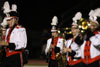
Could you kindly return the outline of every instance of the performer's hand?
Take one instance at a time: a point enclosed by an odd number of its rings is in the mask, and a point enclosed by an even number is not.
[[[73,51],[69,48],[63,48],[63,52],[66,53],[66,52],[70,52]]]
[[[50,48],[55,48],[55,46],[54,45],[50,45]]]
[[[68,51],[65,49],[68,49],[64,47],[63,50],[64,54],[65,53]]]
[[[4,41],[0,41],[0,46],[8,46],[8,43]]]
[[[52,48],[55,48],[54,45],[51,44],[49,49],[48,52],[52,51]]]

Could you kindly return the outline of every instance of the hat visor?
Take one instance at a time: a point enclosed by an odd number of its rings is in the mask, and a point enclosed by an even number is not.
[[[12,19],[14,17],[7,17],[6,20],[8,21]]]
[[[51,30],[51,32],[57,32],[57,30]]]

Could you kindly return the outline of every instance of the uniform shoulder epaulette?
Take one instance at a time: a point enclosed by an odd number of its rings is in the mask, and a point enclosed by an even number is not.
[[[16,27],[17,29],[21,28],[25,28],[21,25],[17,25]]]
[[[51,39],[53,38],[48,38]]]
[[[60,37],[58,38],[62,38],[64,37]]]
[[[66,40],[71,40],[73,38],[70,38]]]

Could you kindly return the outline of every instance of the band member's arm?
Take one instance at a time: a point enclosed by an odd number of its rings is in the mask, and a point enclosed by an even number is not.
[[[91,37],[90,40],[93,45],[94,46],[98,49],[100,50],[100,34],[96,34],[96,35]]]
[[[47,40],[47,42],[45,50],[45,54],[47,55],[47,54],[50,50],[49,40]]]
[[[55,48],[55,53],[59,53],[58,52],[62,53],[63,49],[63,44],[64,46],[65,42],[63,42],[63,38],[60,38],[58,41],[57,46]]]
[[[55,46],[54,50],[56,54],[57,53],[60,52],[60,47]]]
[[[73,56],[77,53],[75,51],[69,48],[65,48],[63,49],[64,53],[68,52],[69,54],[69,56]]]
[[[80,46],[83,42],[84,40],[78,35],[75,39],[75,43],[76,43]]]
[[[73,51],[69,52],[69,56],[70,56],[74,57],[76,53],[76,52],[72,50]]]
[[[56,53],[60,52],[60,47],[55,46],[51,44],[49,49],[48,50],[49,53],[53,47],[54,49],[55,54]]]

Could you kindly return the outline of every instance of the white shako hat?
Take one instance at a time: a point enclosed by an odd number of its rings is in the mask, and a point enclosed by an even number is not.
[[[97,8],[93,10],[90,10],[89,15],[89,20],[98,24],[99,26],[99,23],[97,19],[100,18],[100,8]]]
[[[3,10],[5,10],[3,12],[6,16],[6,20],[8,20],[12,18],[12,17],[16,17],[15,18],[19,16],[18,12],[17,11],[17,5],[16,4],[12,4],[11,9],[10,8],[9,2],[7,1],[6,0],[3,6]]]
[[[73,23],[72,21],[72,26],[78,26],[77,21],[81,19],[82,17],[82,13],[81,12],[77,12],[73,18],[72,17]]]
[[[57,16],[54,16],[52,20],[51,27],[52,25],[51,32],[57,32],[58,31],[57,28],[58,20]]]
[[[7,24],[7,20],[9,20],[13,18],[17,18],[19,15],[17,11],[17,5],[16,4],[12,4],[11,9],[10,8],[9,2],[7,1],[5,1],[3,7],[3,12],[6,16],[4,18],[2,23],[1,24],[4,28]]]

